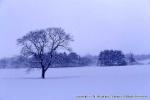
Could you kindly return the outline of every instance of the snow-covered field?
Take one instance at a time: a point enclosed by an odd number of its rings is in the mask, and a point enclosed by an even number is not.
[[[150,100],[150,66],[148,65],[138,65],[140,66],[136,66],[106,67],[107,68],[93,66],[93,67],[71,68],[65,68],[49,69],[49,70],[46,75],[46,79],[44,80],[40,79],[40,70],[34,69],[33,71],[27,72],[26,73],[26,69],[0,69],[0,100]],[[94,94],[96,96],[149,96],[146,98],[119,98],[117,99],[113,98],[109,99],[99,98],[94,98]],[[77,97],[78,96],[92,96],[85,99],[86,98]]]

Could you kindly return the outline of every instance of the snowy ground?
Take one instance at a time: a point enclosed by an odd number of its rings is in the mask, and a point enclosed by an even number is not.
[[[150,100],[150,66],[148,65],[138,65],[140,66],[108,67],[107,68],[101,67],[95,67],[69,68],[65,68],[49,69],[49,70],[46,75],[47,78],[44,80],[40,79],[40,70],[34,70],[30,72],[26,72],[26,69],[0,69],[0,100]],[[94,99],[94,95],[97,96],[127,96],[125,95],[134,96],[149,96],[146,98],[120,98],[116,99],[112,98],[107,99],[99,98],[98,97]],[[86,99],[77,97],[78,96],[91,96]]]

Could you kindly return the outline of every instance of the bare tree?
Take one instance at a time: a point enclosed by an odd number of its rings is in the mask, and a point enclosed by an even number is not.
[[[22,47],[21,53],[27,57],[34,57],[36,61],[33,61],[37,63],[38,63],[42,71],[42,76],[43,80],[45,78],[45,74],[48,69],[49,68],[53,66],[54,61],[53,59],[55,54],[58,50],[63,48],[69,50],[71,49],[68,46],[70,41],[72,41],[72,37],[68,34],[61,28],[47,28],[49,29],[42,30],[32,31],[28,33],[24,36],[21,38],[17,40],[19,45],[23,46]]]

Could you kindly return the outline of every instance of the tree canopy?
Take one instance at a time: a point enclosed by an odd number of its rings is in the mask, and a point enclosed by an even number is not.
[[[34,62],[38,63],[42,69],[42,78],[45,78],[45,72],[46,72],[48,68],[52,66],[54,62],[53,61],[55,53],[60,49],[65,49],[70,50],[70,47],[68,47],[70,41],[73,41],[72,37],[68,34],[61,28],[48,28],[46,29],[39,30],[35,31],[32,31],[28,33],[24,36],[21,38],[17,40],[19,45],[23,46],[22,47],[21,53],[27,57],[32,57],[36,58],[34,59],[35,61]]]

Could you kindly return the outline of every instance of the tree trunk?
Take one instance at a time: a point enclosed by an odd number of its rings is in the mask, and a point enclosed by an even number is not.
[[[43,68],[42,70],[42,79],[45,79],[45,72],[46,72]]]

